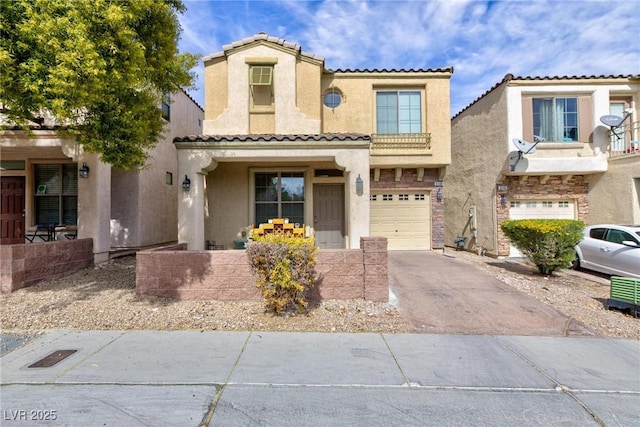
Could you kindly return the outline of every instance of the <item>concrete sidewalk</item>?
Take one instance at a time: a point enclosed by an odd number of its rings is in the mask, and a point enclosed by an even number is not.
[[[631,340],[567,337],[500,336],[401,334],[355,334],[165,331],[95,331],[51,330],[32,341],[1,356],[1,425],[140,426],[291,426],[364,425],[368,426],[551,425],[583,426],[612,425],[640,425],[640,342]],[[29,368],[31,364],[57,350],[79,350],[51,367]]]

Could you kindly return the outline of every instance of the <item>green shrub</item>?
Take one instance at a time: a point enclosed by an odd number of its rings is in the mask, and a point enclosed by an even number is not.
[[[581,240],[584,227],[583,221],[569,220],[543,219],[528,219],[524,220],[510,220],[502,223],[501,228],[513,245],[521,251],[538,269],[541,274],[548,275],[556,270],[569,267],[575,256],[574,246]]]
[[[247,253],[252,271],[258,278],[256,285],[260,289],[265,302],[265,308],[278,314],[296,311],[300,314],[308,305],[308,298],[316,283],[314,267],[316,262],[316,250],[313,238],[288,237],[273,235],[268,235],[263,237],[254,236],[255,240],[247,244]]]

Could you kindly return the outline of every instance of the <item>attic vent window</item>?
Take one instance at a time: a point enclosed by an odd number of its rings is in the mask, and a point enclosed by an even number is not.
[[[269,66],[252,66],[250,69],[250,84],[253,86],[270,86],[272,83],[273,71],[273,67]]]

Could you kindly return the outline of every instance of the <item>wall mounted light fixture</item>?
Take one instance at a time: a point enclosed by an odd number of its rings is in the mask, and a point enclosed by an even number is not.
[[[507,205],[507,195],[505,194],[501,194],[500,198],[500,202],[502,207],[506,207]]]
[[[83,163],[81,167],[79,169],[79,176],[82,178],[88,178],[90,169],[89,166],[86,165],[86,163]]]
[[[362,196],[364,191],[364,183],[360,175],[361,174],[359,174],[355,182],[356,188],[356,192],[357,196]]]
[[[185,175],[185,177],[182,183],[182,187],[185,192],[189,191],[190,189],[190,184],[191,182],[187,175]]]
[[[436,198],[437,202],[441,203],[443,200],[443,194],[442,189],[443,188],[439,187],[436,193]]]

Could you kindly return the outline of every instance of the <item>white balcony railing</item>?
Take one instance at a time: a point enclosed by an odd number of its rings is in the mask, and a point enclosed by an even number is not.
[[[620,157],[631,154],[636,154],[640,155],[640,121],[636,121],[629,125],[625,124],[610,131],[610,137],[611,139],[609,147],[609,154],[610,158]]]

